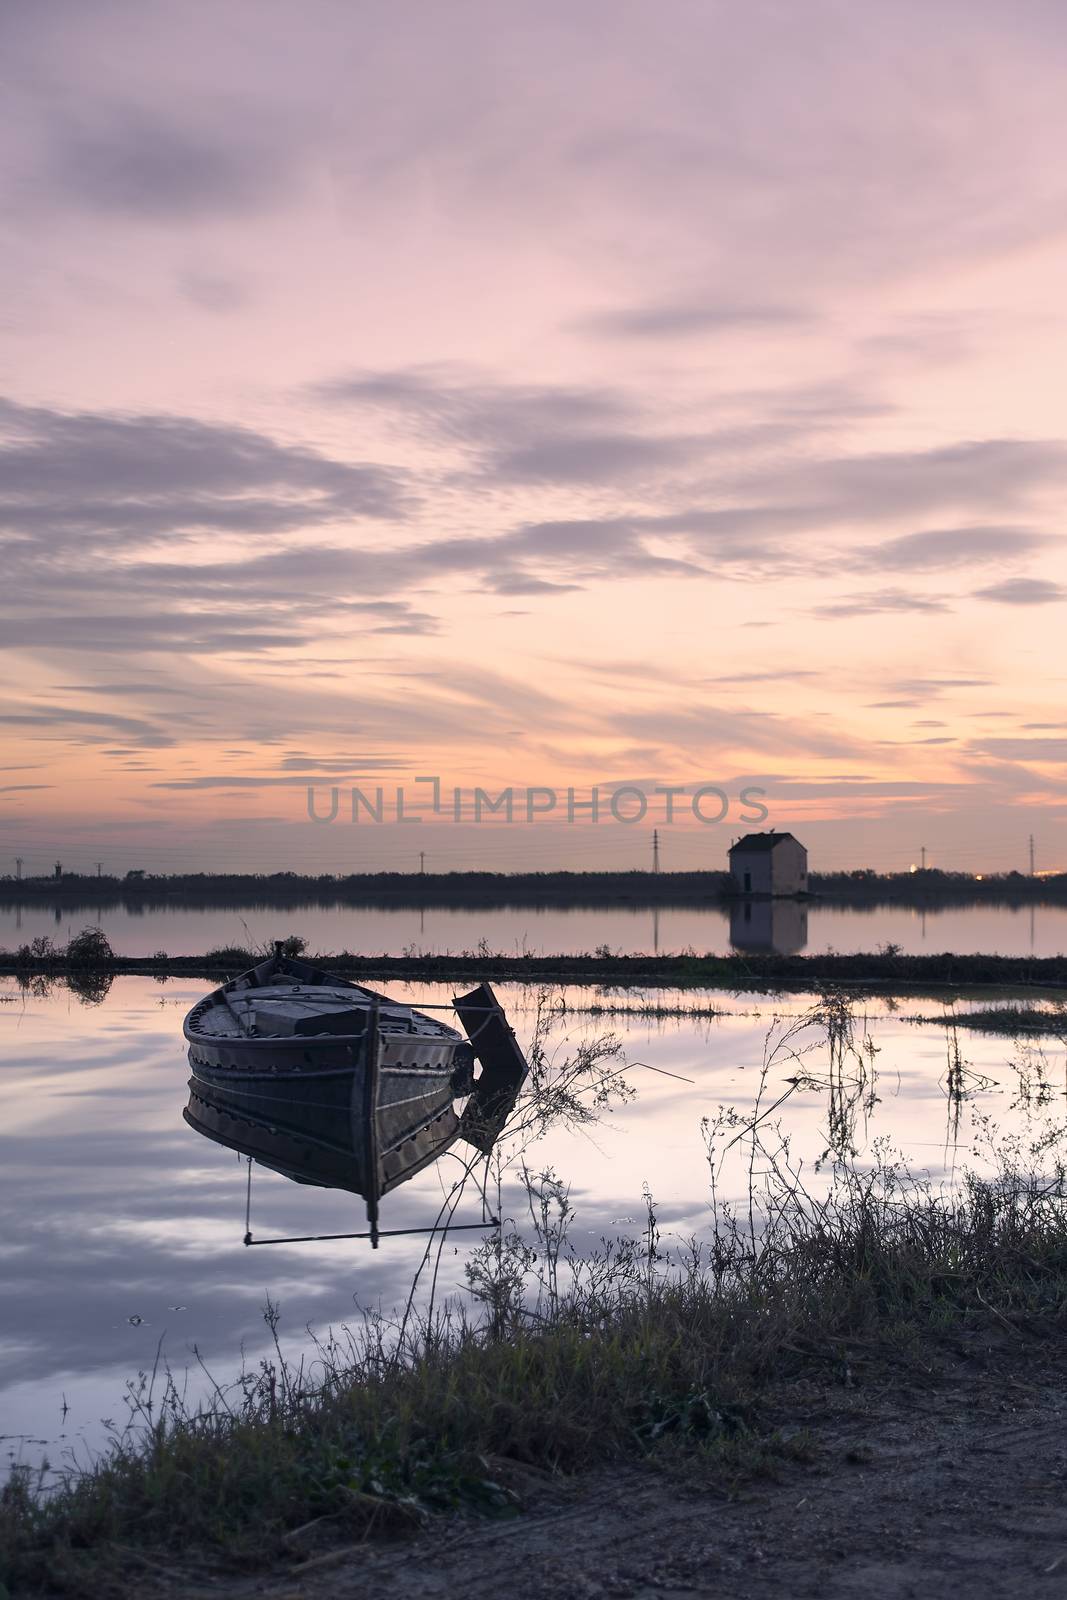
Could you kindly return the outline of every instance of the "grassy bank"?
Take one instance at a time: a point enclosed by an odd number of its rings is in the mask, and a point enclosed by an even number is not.
[[[765,1233],[721,1225],[705,1249],[673,1261],[662,1252],[652,1207],[643,1239],[606,1245],[584,1262],[571,1255],[551,1219],[530,1248],[513,1236],[492,1237],[474,1258],[467,1279],[484,1315],[477,1321],[452,1311],[401,1332],[370,1320],[344,1350],[327,1345],[314,1367],[293,1371],[278,1354],[199,1411],[186,1411],[177,1382],[143,1377],[132,1393],[139,1432],[126,1433],[95,1468],[42,1499],[26,1474],[14,1477],[0,1496],[0,1577],[12,1595],[127,1592],[124,1575],[161,1569],[179,1578],[234,1564],[300,1564],[310,1550],[377,1531],[399,1532],[456,1509],[495,1516],[516,1514],[528,1473],[578,1473],[602,1463],[686,1453],[728,1481],[806,1446],[797,1384],[859,1384],[902,1367],[929,1372],[940,1350],[977,1334],[1033,1354],[1040,1343],[1062,1339],[1067,1301],[1067,1233],[1060,1180],[1042,1183],[1011,1174],[989,1184],[970,1182],[957,1202],[916,1190],[884,1167],[872,1176],[841,1172],[830,1199],[815,1205],[782,1194]]]
[[[412,979],[463,983],[481,978],[512,982],[592,984],[621,988],[656,985],[724,988],[732,991],[782,989],[812,990],[826,984],[871,991],[966,991],[992,987],[1055,990],[1067,986],[1067,955],[1035,958],[976,954],[906,955],[889,946],[873,953],[785,955],[775,953],[623,955],[604,948],[585,954],[509,955],[493,952],[483,945],[474,951],[439,954],[369,955],[340,952],[308,957],[340,974],[362,980]],[[15,951],[0,951],[0,975],[13,975],[25,981],[65,977],[88,992],[122,974],[219,980],[246,970],[267,952],[233,946],[188,956],[124,957],[113,952],[100,930],[89,927],[63,947],[41,937]],[[287,944],[303,953],[303,940],[291,939]]]

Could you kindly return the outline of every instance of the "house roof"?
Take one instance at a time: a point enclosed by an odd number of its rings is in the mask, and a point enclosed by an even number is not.
[[[750,853],[755,852],[766,852],[773,849],[782,842],[788,840],[799,843],[790,832],[777,832],[773,831],[766,833],[755,833],[747,835],[737,841],[730,849],[729,854],[732,855],[736,852]]]

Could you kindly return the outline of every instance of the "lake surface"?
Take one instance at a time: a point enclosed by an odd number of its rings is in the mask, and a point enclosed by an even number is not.
[[[198,955],[220,945],[258,946],[291,934],[301,934],[316,953],[346,950],[370,954],[473,952],[484,942],[493,953],[580,954],[606,945],[614,953],[728,952],[731,948],[807,953],[872,951],[890,942],[908,953],[986,953],[1045,956],[1067,951],[1067,906],[951,908],[925,912],[905,907],[850,908],[782,901],[739,904],[733,908],[591,909],[391,909],[309,906],[276,909],[250,907],[211,911],[178,907],[137,913],[128,909],[70,910],[0,908],[0,947],[13,948],[43,934],[60,944],[89,924],[101,925],[116,952],[126,955]]]
[[[0,1434],[10,1459],[83,1457],[106,1438],[105,1419],[122,1422],[124,1382],[153,1364],[160,1344],[172,1366],[203,1382],[192,1347],[216,1376],[227,1381],[267,1348],[262,1311],[267,1294],[281,1307],[283,1345],[294,1354],[308,1347],[307,1324],[322,1333],[357,1318],[359,1306],[391,1309],[403,1300],[424,1242],[417,1238],[387,1240],[376,1254],[359,1241],[244,1248],[247,1163],[195,1133],[182,1119],[188,1073],[181,1021],[204,984],[118,978],[101,1004],[84,1004],[62,984],[36,995],[0,980]],[[581,1007],[633,1007],[641,997],[576,988],[554,992],[548,1048],[559,1060],[611,1029],[622,1039],[634,1094],[585,1128],[555,1128],[526,1158],[537,1168],[551,1167],[570,1185],[574,1240],[582,1250],[604,1237],[640,1232],[645,1188],[654,1195],[665,1246],[709,1227],[709,1171],[702,1124],[723,1106],[752,1109],[767,1046],[810,1007],[810,998],[655,992],[656,1003],[719,1008],[719,1016],[590,1015]],[[962,1096],[948,1095],[951,1036],[943,1022],[918,1027],[906,1019],[914,1012],[939,1013],[936,1002],[874,1002],[856,1016],[857,1037],[871,1040],[864,1073],[848,1067],[854,1146],[864,1161],[881,1138],[936,1182],[952,1182],[964,1165],[985,1166],[990,1136],[981,1119],[992,1118],[1000,1145],[1012,1131],[1029,1141],[1064,1120],[1067,1065],[1062,1040],[1029,1043],[962,1033]],[[788,1096],[778,1114],[811,1181],[827,1146],[834,1101],[825,1036],[810,1028],[770,1064],[767,1093]],[[350,1231],[364,1227],[362,1203],[355,1196],[300,1186],[257,1166],[251,1189],[255,1237]],[[447,1157],[383,1202],[383,1227],[415,1228],[431,1223],[459,1167]],[[535,1025],[537,990],[502,985],[499,992],[524,1042]],[[463,1262],[478,1233],[451,1237],[442,1262],[442,1288],[461,1290]],[[447,1003],[451,992],[425,985],[392,986],[398,998]],[[724,1169],[719,1198],[743,1196],[741,1152]],[[524,1198],[512,1176],[505,1181],[503,1215],[522,1221]],[[472,1186],[455,1220],[478,1221],[481,1205]],[[809,1083],[790,1091],[800,1061]]]

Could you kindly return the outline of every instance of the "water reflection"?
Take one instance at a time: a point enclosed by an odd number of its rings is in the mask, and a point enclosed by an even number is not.
[[[808,903],[790,899],[745,900],[732,902],[730,910],[730,941],[734,949],[741,951],[772,951],[783,954],[793,954],[805,949],[808,937]]]
[[[393,909],[307,905],[273,909],[256,906],[221,909],[118,907],[98,908],[0,907],[0,945],[12,950],[36,935],[50,935],[60,944],[96,920],[116,951],[133,956],[149,956],[160,950],[176,955],[196,955],[224,945],[263,945],[279,935],[301,934],[311,950],[400,954],[407,950],[434,952],[475,950],[483,937],[491,949],[505,953],[582,953],[604,945],[620,952],[724,952],[734,940],[728,908],[714,903],[701,907],[623,908],[508,908],[491,910]],[[807,950],[870,951],[890,942],[910,954],[925,950],[1050,955],[1067,950],[1067,905],[1012,908],[1006,905],[951,907],[926,910],[905,906],[844,906],[813,901],[808,908]]]
[[[402,1305],[425,1241],[397,1237],[376,1255],[360,1244],[310,1243],[260,1252],[243,1248],[248,1158],[193,1130],[179,1117],[189,1074],[181,1019],[204,992],[197,983],[120,976],[103,1002],[87,1007],[63,985],[40,997],[0,982],[0,1433],[48,1437],[55,1457],[62,1395],[71,1407],[64,1432],[98,1438],[100,1417],[113,1416],[127,1376],[152,1363],[159,1339],[176,1369],[192,1363],[191,1346],[226,1377],[265,1346],[261,1310],[266,1292],[280,1302],[291,1349],[299,1355],[305,1324],[342,1326],[359,1305]],[[804,1019],[811,998],[650,992],[648,1015],[589,1016],[577,1009],[611,997],[571,989],[565,1009],[542,1009],[544,1060],[561,1059],[615,1032],[629,1060],[636,1101],[612,1103],[582,1127],[538,1122],[527,1160],[533,1172],[553,1170],[566,1182],[579,1249],[626,1231],[646,1184],[656,1200],[665,1246],[707,1228],[710,1178],[700,1124],[724,1107],[749,1117],[761,1093],[788,1135],[793,1158],[811,1174],[829,1146],[857,1148],[863,1161],[880,1138],[936,1183],[979,1160],[990,1138],[975,1119],[989,1119],[1009,1135],[1063,1124],[1065,1044],[961,1033],[954,1049],[951,1020],[917,1026],[882,1002],[872,1002],[831,1051],[825,1028],[802,1028],[763,1080],[768,1033]],[[356,1223],[351,1190],[298,1183],[266,1167],[256,1170],[256,1235],[311,1236],[350,1232]],[[465,1167],[452,1149],[390,1195],[389,1226],[422,1228],[444,1205]],[[511,985],[500,993],[527,1049],[538,1026],[539,993]],[[450,1241],[440,1269],[440,1292],[462,1289],[465,1244]],[[492,1201],[507,1225],[523,1225],[525,1195],[506,1181]],[[396,986],[398,998],[451,1004],[447,990]],[[743,1195],[745,1175],[726,1168],[718,1193],[727,1200]],[[470,1189],[460,1222],[481,1217],[479,1200]],[[706,1014],[685,1014],[698,1001]]]

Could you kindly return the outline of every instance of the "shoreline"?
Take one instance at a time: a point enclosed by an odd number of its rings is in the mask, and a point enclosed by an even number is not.
[[[706,909],[728,914],[732,907],[767,897],[739,895],[725,870],[652,873],[647,871],[508,873],[501,872],[302,874],[214,874],[95,876],[76,874],[20,879],[0,876],[0,908],[176,910],[287,909],[309,906],[373,909],[503,910],[508,909]],[[942,872],[934,868],[905,873],[842,872],[810,874],[808,894],[796,897],[796,902],[808,906],[873,911],[890,907],[934,908],[1067,906],[1067,874],[1029,877],[1016,872],[980,875]]]
[[[735,1593],[739,1559],[747,1593],[851,1594],[864,1585],[879,1600],[922,1588],[934,1600],[951,1600],[972,1539],[996,1533],[1011,1557],[1002,1593],[1057,1593],[1063,1537],[1065,1225],[1059,1190],[1008,1170],[949,1202],[886,1173],[883,1186],[846,1176],[814,1228],[801,1196],[787,1191],[773,1220],[773,1265],[741,1226],[718,1231],[715,1257],[686,1256],[665,1272],[652,1209],[646,1236],[565,1291],[542,1263],[536,1302],[511,1281],[508,1257],[486,1253],[477,1290],[486,1318],[420,1323],[391,1358],[374,1321],[309,1383],[276,1352],[257,1383],[235,1384],[190,1410],[169,1367],[136,1390],[138,1432],[118,1434],[105,1454],[42,1495],[28,1470],[14,1470],[0,1499],[0,1582],[13,1597],[103,1595],[323,1596],[378,1588],[383,1562],[416,1599],[469,1594],[488,1559],[501,1591],[518,1555],[538,1568],[560,1555],[567,1597],[663,1592],[656,1571],[684,1556],[695,1581],[717,1571]],[[559,1499],[595,1507],[583,1548],[557,1548]],[[635,1583],[596,1588],[596,1568],[622,1559]],[[447,1581],[408,1584],[429,1555],[446,1558]],[[811,1560],[813,1526],[821,1534],[815,1587],[792,1582]],[[725,1539],[727,1508],[740,1500],[735,1538]],[[1035,1549],[1033,1522],[1048,1517]],[[626,1542],[638,1522],[641,1551]]]
[[[725,956],[684,954],[665,956],[580,954],[512,956],[484,951],[400,956],[300,953],[344,977],[375,980],[410,979],[450,983],[470,980],[633,987],[714,988],[733,991],[811,989],[831,987],[879,993],[1020,991],[1057,993],[1067,987],[1067,956],[1025,957],[944,954],[916,956],[889,952],[784,956],[773,953],[750,953]],[[109,979],[120,976],[189,977],[221,982],[251,968],[265,952],[231,947],[198,955],[133,957],[112,953],[88,960],[59,946],[38,952],[26,945],[16,952],[0,951],[0,976],[30,979]]]

